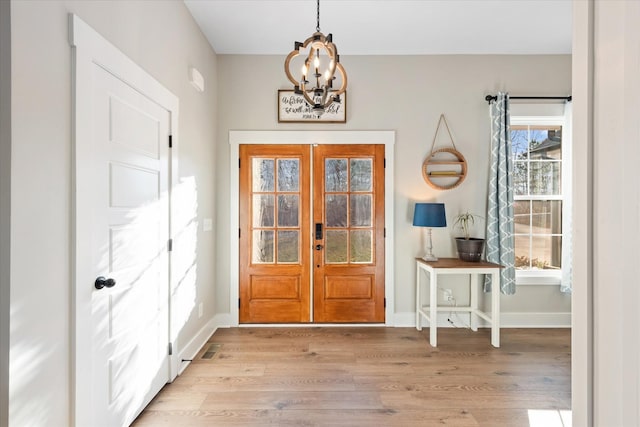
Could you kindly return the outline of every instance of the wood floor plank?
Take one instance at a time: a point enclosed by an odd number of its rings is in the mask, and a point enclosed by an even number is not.
[[[260,426],[271,425],[294,426],[507,426],[529,426],[530,411],[552,411],[571,410],[571,338],[569,329],[502,329],[500,349],[490,346],[490,330],[482,329],[475,333],[465,329],[441,328],[438,332],[438,348],[430,347],[428,327],[419,332],[412,328],[357,327],[243,328],[218,329],[195,359],[173,383],[166,385],[136,421],[134,427],[177,426]],[[220,345],[212,359],[202,359],[210,343]]]
[[[470,413],[463,411],[456,413],[428,410],[408,410],[400,412],[392,410],[308,410],[231,410],[209,411],[147,411],[136,422],[136,427],[155,427],[166,426],[177,427],[246,426],[264,426],[268,425],[287,426],[339,426],[344,427],[383,426],[400,426],[404,427],[419,426],[436,426],[479,427],[478,423]]]
[[[380,392],[380,398],[385,406],[396,410],[409,409],[443,409],[447,408],[456,409],[461,408],[467,410],[471,408],[500,409],[528,408],[533,409],[532,404],[537,409],[566,409],[570,402],[569,394],[565,392],[547,393],[539,392],[535,393],[493,392],[480,393],[476,392],[435,392],[431,391],[425,392],[399,392]]]
[[[197,393],[230,392],[235,391],[268,391],[272,392],[289,391],[357,391],[352,375],[338,374],[334,372],[326,373],[319,372],[313,375],[270,375],[235,377],[192,377],[190,381],[175,382],[165,389],[180,387],[181,390]]]
[[[267,392],[243,392],[223,392],[209,393],[199,409],[205,410],[240,409],[276,409],[280,410],[289,409],[322,409],[345,410],[378,409],[383,409],[378,393],[372,392],[324,392],[316,391],[294,392],[286,391],[277,393]]]
[[[429,376],[420,374],[411,376],[401,375],[377,376],[355,376],[353,380],[356,388],[368,390],[373,389],[380,391],[393,391],[397,390],[406,391],[470,391],[481,392],[504,391],[533,391],[544,392],[567,391],[570,386],[570,379],[566,376],[541,376],[537,377],[527,376],[513,376],[507,379],[503,376],[484,376],[480,381],[477,376],[469,375],[449,376],[433,375]]]

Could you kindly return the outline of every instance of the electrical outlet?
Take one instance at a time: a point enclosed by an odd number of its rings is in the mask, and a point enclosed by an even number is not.
[[[452,290],[447,288],[441,288],[441,289],[443,293],[443,297],[444,301],[453,301],[454,299]]]
[[[201,318],[203,315],[203,302],[200,302],[198,308],[198,318]]]

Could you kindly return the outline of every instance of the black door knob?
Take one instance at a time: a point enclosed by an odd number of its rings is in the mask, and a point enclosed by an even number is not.
[[[319,244],[318,245],[317,244],[315,248],[318,252],[319,251],[323,248],[323,246]]]
[[[100,276],[95,280],[94,285],[96,289],[101,289],[105,287],[110,288],[114,287],[116,283],[115,279],[110,278],[106,278],[102,276]]]

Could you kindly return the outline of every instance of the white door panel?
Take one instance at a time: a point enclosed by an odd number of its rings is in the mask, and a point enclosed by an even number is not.
[[[110,131],[111,140],[126,146],[132,150],[136,150],[152,158],[159,159],[160,155],[160,142],[161,124],[156,117],[149,115],[144,111],[115,96],[110,96],[110,122],[111,126]],[[142,104],[148,104],[148,100],[142,98],[136,101]]]

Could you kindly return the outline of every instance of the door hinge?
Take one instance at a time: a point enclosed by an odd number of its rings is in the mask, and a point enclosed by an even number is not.
[[[387,305],[386,304],[386,298],[384,298],[384,307],[385,309]]]
[[[169,148],[172,148],[172,135],[169,135]]]
[[[383,168],[386,168],[386,158],[384,158],[383,161]]]
[[[169,252],[173,251],[172,250],[173,243],[173,239],[169,239],[168,242],[167,247]]]
[[[241,306],[241,300],[239,297],[238,302],[238,308],[242,307]]]
[[[239,227],[239,229],[238,232],[239,230],[238,237],[241,238],[241,230]]]
[[[386,238],[386,226],[383,230],[383,237]]]
[[[238,161],[238,167],[241,168],[241,158],[239,158]]]
[[[168,355],[172,355],[173,353],[172,345],[171,341],[168,345]]]

